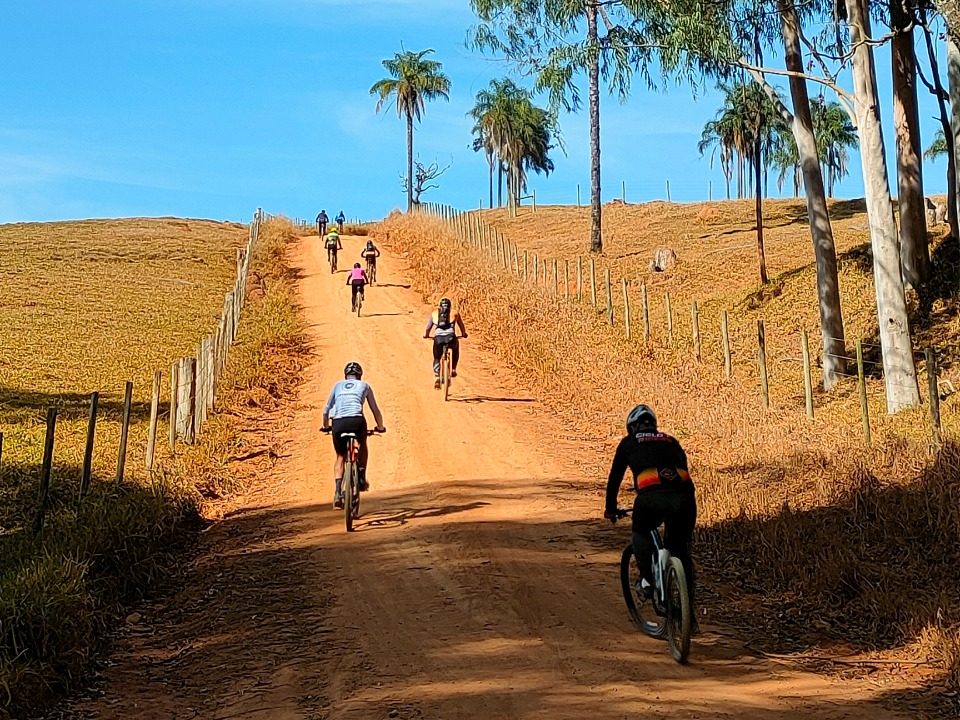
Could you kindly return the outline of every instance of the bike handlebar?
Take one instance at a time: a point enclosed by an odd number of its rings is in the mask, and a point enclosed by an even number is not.
[[[386,432],[386,427],[382,430],[376,429],[371,430],[367,430],[366,435],[371,436],[377,434],[381,434]],[[322,433],[329,434],[332,432],[332,426],[330,427],[321,427],[320,430]],[[356,436],[356,433],[344,433],[345,436]]]

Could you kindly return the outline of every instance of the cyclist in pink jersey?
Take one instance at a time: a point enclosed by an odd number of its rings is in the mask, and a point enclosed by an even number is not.
[[[351,304],[351,308],[356,307],[356,297],[359,292],[361,296],[365,301],[364,288],[368,281],[366,273],[359,263],[355,263],[348,276],[346,284],[352,287]]]

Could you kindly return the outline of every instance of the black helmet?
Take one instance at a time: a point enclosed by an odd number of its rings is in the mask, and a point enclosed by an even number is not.
[[[359,262],[355,262],[354,264],[354,268],[361,268],[361,264]]]
[[[629,434],[635,434],[642,431],[656,431],[657,427],[657,419],[653,410],[648,406],[644,404],[639,404],[631,410],[627,417],[626,424],[626,429]]]
[[[439,310],[450,310],[452,306],[450,299],[446,298],[442,298],[439,302]]]
[[[361,379],[363,371],[359,363],[352,361],[345,366],[344,371],[345,379],[353,375],[357,379]]]

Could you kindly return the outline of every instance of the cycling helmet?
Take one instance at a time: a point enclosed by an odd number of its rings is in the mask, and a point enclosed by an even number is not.
[[[359,262],[355,262],[354,264],[354,268],[357,269],[361,268],[361,264]]]
[[[442,298],[439,302],[439,310],[449,311],[451,309],[452,305],[451,301],[447,298]]]
[[[643,430],[654,431],[657,429],[657,419],[653,410],[648,406],[644,404],[639,404],[631,410],[627,417],[626,424],[626,429],[629,434],[635,434]]]
[[[351,361],[345,366],[344,370],[344,374],[345,378],[352,376],[358,379],[362,379],[362,367],[356,361]]]
[[[367,248],[375,246],[374,245],[374,243],[372,239],[368,239],[366,243]]]

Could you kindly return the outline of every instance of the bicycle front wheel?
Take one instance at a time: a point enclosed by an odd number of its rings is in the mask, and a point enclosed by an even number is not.
[[[641,576],[638,566],[634,559],[634,553],[632,544],[628,544],[624,549],[621,558],[620,568],[621,586],[622,592],[629,616],[636,627],[649,636],[655,638],[662,638],[666,632],[667,626],[665,619],[656,613],[652,601],[648,601],[639,591]]]
[[[687,661],[690,649],[691,635],[692,612],[686,575],[681,560],[672,556],[667,569],[666,580],[668,643],[671,654],[676,662],[683,664]]]
[[[345,471],[343,481],[345,528],[347,532],[352,532],[357,490],[356,468],[353,462],[349,461],[345,464]]]
[[[447,401],[449,397],[449,393],[451,374],[451,369],[449,351],[445,351],[442,361],[442,381],[444,401]]]

